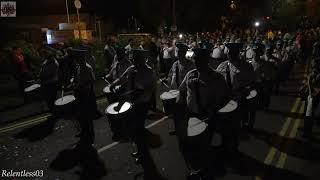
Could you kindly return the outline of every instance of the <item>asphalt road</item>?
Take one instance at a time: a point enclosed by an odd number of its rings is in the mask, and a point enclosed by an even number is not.
[[[75,137],[77,130],[72,120],[61,119],[54,123],[46,122],[46,116],[40,115],[39,117],[35,117],[0,127],[0,169],[3,176],[3,170],[28,171],[43,170],[43,177],[29,179],[68,180],[72,180],[84,177],[82,173],[84,168],[89,169],[88,173],[93,177],[106,169],[106,174],[100,179],[107,180],[124,180],[143,179],[143,168],[135,163],[129,154],[136,149],[131,143],[116,143],[111,140],[111,132],[105,116],[94,121],[95,131],[95,147],[99,156],[88,155],[90,167],[78,165],[72,168],[66,168],[74,162],[73,154],[66,151],[79,139]],[[227,167],[227,173],[216,178],[224,180],[283,180],[287,179],[294,180],[301,180],[305,179],[316,180],[320,179],[320,128],[315,128],[315,137],[312,142],[302,138],[300,128],[303,123],[304,102],[297,96],[297,89],[305,78],[306,65],[296,65],[288,83],[281,88],[281,96],[273,96],[270,111],[257,113],[257,119],[254,132],[247,134],[242,132],[240,146],[241,156],[238,161],[242,168]],[[182,156],[179,150],[176,137],[167,134],[173,127],[173,121],[167,116],[150,116],[145,125],[152,134],[153,139],[157,139],[158,143],[151,150],[153,164],[158,172],[163,178],[171,180],[184,180],[187,169]],[[106,99],[98,100],[99,111],[103,112],[107,105]],[[0,179],[27,179],[29,178],[9,178],[1,177]],[[59,169],[52,167],[58,163]],[[219,150],[214,151],[219,157]],[[100,161],[92,161],[98,157]],[[95,178],[82,178],[91,180]],[[159,109],[162,103],[158,103]]]

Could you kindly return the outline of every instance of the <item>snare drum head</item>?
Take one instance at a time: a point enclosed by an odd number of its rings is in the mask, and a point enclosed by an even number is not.
[[[247,99],[251,99],[257,96],[257,91],[256,90],[252,90],[251,92],[250,90],[250,94],[245,98]]]
[[[173,99],[177,97],[179,95],[179,91],[177,90],[170,90],[169,92],[165,92],[160,95],[160,99],[165,100]]]
[[[63,98],[60,98],[55,101],[55,105],[58,106],[60,106],[68,104],[74,101],[75,101],[75,97],[72,95],[66,95],[68,96],[64,96]]]
[[[189,118],[187,131],[187,135],[190,137],[199,135],[200,134],[206,130],[208,125],[204,122],[198,119],[199,118],[191,117],[193,118]]]
[[[41,87],[41,85],[39,84],[34,84],[30,86],[24,89],[26,90],[23,91],[28,92],[32,91]]]
[[[111,115],[120,114],[126,112],[130,109],[132,108],[132,104],[128,102],[126,102],[124,103],[119,111],[116,111],[115,108],[116,107],[118,106],[119,102],[116,102],[112,104],[107,107],[105,111],[106,114],[113,114]]]
[[[103,89],[104,94],[105,93],[111,93],[110,89],[110,85],[109,85],[107,86]]]
[[[232,100],[230,101],[229,101],[227,105],[218,111],[218,112],[222,113],[226,113],[231,112],[237,109],[238,105],[238,103],[236,101]]]

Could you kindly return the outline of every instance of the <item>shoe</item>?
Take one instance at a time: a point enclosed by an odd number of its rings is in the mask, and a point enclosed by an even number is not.
[[[170,130],[169,135],[174,136],[172,135],[177,135],[177,133],[174,129],[173,131],[171,131]]]

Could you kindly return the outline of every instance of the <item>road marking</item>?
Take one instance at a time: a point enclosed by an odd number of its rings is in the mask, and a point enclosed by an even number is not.
[[[46,118],[50,116],[50,114],[49,114],[36,118],[32,119],[18,123],[12,124],[13,125],[8,125],[2,128],[0,128],[0,133],[4,133],[15,129],[28,126],[34,124],[42,122],[47,120]]]
[[[275,147],[271,147],[268,154],[267,155],[265,159],[264,163],[268,165],[272,165],[271,164],[275,156],[277,151],[278,151]],[[279,133],[280,136],[284,136],[285,135],[287,130],[291,123],[291,119],[293,118],[287,118],[280,132]],[[309,63],[305,66],[304,73],[303,78],[304,76],[303,84],[307,81],[306,79],[308,75],[308,72],[310,67],[310,63]],[[300,104],[297,102],[302,100],[299,98],[298,97],[294,105],[291,110],[291,112],[297,110],[297,104]],[[280,154],[279,160],[280,161],[280,159],[286,159],[286,155],[282,154]],[[255,180],[263,180],[261,177],[257,176],[255,176]],[[303,110],[304,108],[305,103],[302,103],[302,105],[300,109],[300,113],[302,108]],[[297,121],[294,125],[294,127],[300,125],[296,125]],[[297,128],[298,130],[298,127]],[[282,161],[284,160],[281,160]]]
[[[275,156],[278,151],[275,147],[271,147],[268,154],[267,155],[264,161],[264,162],[266,165],[270,165],[272,162]],[[283,126],[282,127],[281,131],[279,132],[279,136],[284,136],[289,128],[289,127],[291,123],[292,119],[291,117],[288,117],[285,122]],[[293,113],[297,111],[297,109],[301,102],[301,99],[299,98],[297,98],[290,112]]]
[[[103,147],[99,149],[98,148],[98,153],[102,153],[102,152],[107,150],[119,144],[119,142],[114,142],[110,144]],[[154,126],[168,119],[168,116],[166,116],[146,126],[147,129],[149,129]]]
[[[292,139],[296,137],[298,130],[301,120],[300,118],[297,118],[289,135],[289,138],[293,138]],[[287,159],[287,153],[281,152],[280,156],[276,165],[277,168],[281,168],[281,170],[284,166]],[[300,110],[299,113],[302,114],[304,112],[305,104],[303,103],[301,107],[300,106]]]
[[[32,118],[32,119],[21,122],[10,124],[5,126],[1,128],[0,129],[0,133],[3,133],[20,128],[26,127],[34,124],[43,122],[47,120],[46,118],[50,116],[52,114],[48,113],[45,115],[43,115],[37,118]],[[107,100],[106,98],[102,98],[102,99],[97,100],[97,104],[99,105],[107,102]]]

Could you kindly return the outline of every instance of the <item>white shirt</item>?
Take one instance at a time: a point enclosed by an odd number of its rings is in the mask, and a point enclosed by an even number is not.
[[[214,111],[217,111],[222,108],[225,104],[226,99],[229,97],[229,91],[225,81],[224,80],[222,75],[211,69],[208,79],[201,78],[197,70],[195,69],[188,72],[179,88],[180,93],[178,102],[184,101],[184,98],[186,98],[187,107],[191,113],[201,114],[201,110],[210,113]],[[197,90],[200,93],[198,98]]]
[[[143,103],[149,103],[151,99],[156,83],[156,78],[155,74],[152,69],[148,66],[147,65],[141,69],[137,70],[135,66],[133,65],[126,70],[120,78],[120,82],[121,81],[127,82],[126,87],[127,91],[139,91],[141,92],[135,95],[134,95],[132,103],[136,104]]]
[[[234,90],[238,90],[241,88],[243,88],[256,80],[255,75],[252,65],[244,61],[239,60],[237,63],[238,64],[232,64],[229,60],[223,62],[217,67],[217,71],[221,73],[224,77],[227,82],[227,67],[229,64],[231,82],[233,91]]]
[[[174,52],[174,47],[167,47],[167,46],[163,48],[163,59],[169,59],[173,58],[173,52],[174,54],[173,50]]]

